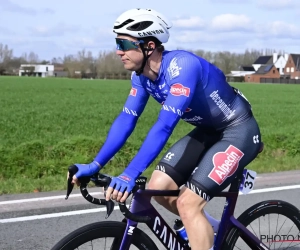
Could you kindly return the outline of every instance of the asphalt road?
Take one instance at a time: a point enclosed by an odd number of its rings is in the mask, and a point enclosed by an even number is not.
[[[69,199],[65,200],[65,192],[54,192],[12,195],[4,195],[0,196],[0,250],[33,249],[40,250],[49,249],[64,236],[74,230],[84,225],[98,221],[105,220],[105,212],[100,210],[98,206],[90,204],[80,196],[78,190],[74,190]],[[290,171],[279,173],[258,175],[255,184],[255,188],[250,194],[244,195],[240,195],[238,201],[235,213],[236,216],[240,215],[244,210],[256,203],[264,200],[273,199],[280,199],[291,203],[300,209],[300,187],[299,183],[300,171]],[[224,198],[215,198],[207,205],[206,210],[213,216],[219,219],[224,205]],[[153,203],[166,220],[171,226],[176,217],[154,202]],[[108,219],[111,220],[120,221],[123,217],[117,208]],[[154,237],[151,231],[141,224],[139,227],[143,229],[154,241]],[[89,192],[95,192],[97,197],[101,197],[101,189],[95,188]]]

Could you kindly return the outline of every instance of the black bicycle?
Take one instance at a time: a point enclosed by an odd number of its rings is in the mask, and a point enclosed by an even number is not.
[[[231,184],[229,190],[221,193],[216,197],[225,197],[226,200],[218,231],[214,243],[214,249],[230,250],[235,248],[244,250],[249,249],[300,249],[300,211],[294,206],[286,202],[279,200],[269,200],[258,203],[244,211],[237,219],[233,216],[238,196],[240,191],[247,193],[252,190],[255,177],[254,172],[246,169],[240,174],[239,174]],[[174,231],[165,221],[151,203],[152,196],[178,196],[180,190],[153,190],[145,189],[147,178],[141,175],[136,181],[136,185],[133,190],[130,204],[128,209],[125,203],[118,203],[120,210],[125,217],[121,222],[113,221],[105,221],[93,223],[82,227],[67,235],[56,244],[51,250],[94,249],[102,249],[125,250],[129,249],[152,250],[158,250],[158,248],[151,238],[144,232],[137,227],[139,223],[145,223],[157,238],[167,249],[178,250],[185,250],[190,249],[189,243]],[[84,198],[91,203],[98,205],[105,205],[107,209],[107,213],[106,218],[108,218],[114,209],[115,203],[111,200],[99,199],[91,196],[87,190],[87,185],[90,181],[94,182],[97,187],[104,187],[105,192],[108,187],[111,180],[110,176],[102,174],[97,174],[89,178],[84,178],[80,179],[81,184],[80,190]],[[67,199],[71,192],[73,187],[71,183],[72,177],[77,171],[77,166],[71,166],[69,169],[70,176],[68,182]],[[278,219],[281,215],[284,219]],[[107,237],[111,239],[107,243]],[[265,229],[265,233],[261,232]]]

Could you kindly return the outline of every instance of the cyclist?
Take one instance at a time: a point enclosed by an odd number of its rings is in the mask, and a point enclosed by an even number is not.
[[[122,111],[112,125],[104,144],[92,163],[88,164],[76,164],[79,170],[72,180],[79,186],[78,178],[82,176],[89,176],[99,171],[118,152],[132,132],[150,96],[154,98],[162,107],[157,120],[148,133],[140,149],[121,175],[113,178],[106,195],[107,200],[111,198],[121,202],[125,201],[133,187],[136,179],[153,161],[160,153],[178,122],[181,119],[192,125],[191,132],[176,142],[165,154],[152,174],[148,187],[152,189],[181,189],[179,197],[155,197],[156,201],[172,212],[180,216],[185,227],[192,249],[212,249],[213,243],[213,231],[205,215],[203,208],[215,195],[225,189],[232,181],[239,172],[257,156],[260,146],[260,130],[252,112],[251,105],[238,89],[234,88],[228,84],[222,71],[204,59],[192,53],[182,50],[165,51],[163,44],[167,42],[170,36],[169,31],[172,25],[163,15],[151,9],[131,9],[120,15],[115,22],[113,30],[116,34],[117,53],[122,61],[125,69],[133,72],[131,82],[132,87]]]

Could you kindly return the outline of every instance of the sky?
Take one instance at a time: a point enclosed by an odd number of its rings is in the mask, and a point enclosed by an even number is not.
[[[84,0],[0,0],[0,43],[8,45],[14,52],[14,56],[19,56],[23,53],[32,51],[38,54],[41,60],[50,60],[54,57],[62,57],[70,54],[74,55],[81,50],[91,51],[95,57],[101,51],[111,51],[115,49],[115,35],[112,31],[113,23],[121,13],[132,8],[152,8],[169,18],[173,25],[170,31],[170,39],[164,46],[170,50],[178,48],[192,50],[201,49],[207,51],[226,51],[242,53],[247,49],[272,49],[289,53],[300,53],[300,0],[174,0],[170,1],[154,0],[145,1],[129,0]]]

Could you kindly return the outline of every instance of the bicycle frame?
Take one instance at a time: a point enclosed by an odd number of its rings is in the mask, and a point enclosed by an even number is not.
[[[154,190],[144,189],[146,190],[139,189],[133,195],[130,205],[130,212],[135,215],[145,216],[146,215],[151,218],[146,224],[153,233],[166,248],[166,249],[181,250],[190,249],[188,243],[175,233],[165,221],[155,208],[153,206],[150,201],[153,196],[178,196],[180,190]],[[270,248],[265,245],[233,216],[239,192],[240,179],[236,179],[231,185],[229,191],[224,191],[214,197],[226,197],[226,201],[224,207],[222,216],[218,232],[214,245],[214,249],[220,249],[224,242],[227,235],[232,228],[236,228],[240,233],[240,237],[253,249],[260,249],[265,250]],[[127,223],[126,230],[123,237],[120,248],[121,250],[125,250],[129,249],[130,244],[133,233],[138,224],[138,222],[127,219]]]
[[[130,212],[136,215],[147,215],[152,219],[145,223],[149,228],[160,241],[167,249],[181,250],[188,249],[184,246],[188,244],[176,234],[153,206],[150,201],[152,196],[178,196],[179,190],[164,191],[158,190],[151,190],[138,190],[132,198],[130,206]],[[122,250],[129,249],[130,244],[132,235],[135,228],[137,227],[138,223],[127,218],[127,225],[126,229],[120,248]]]

